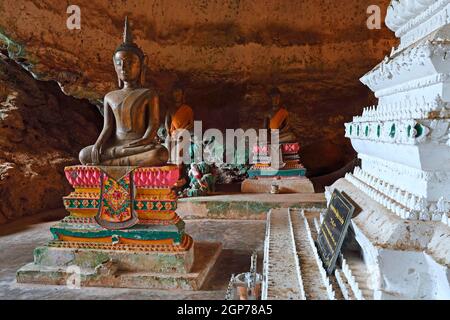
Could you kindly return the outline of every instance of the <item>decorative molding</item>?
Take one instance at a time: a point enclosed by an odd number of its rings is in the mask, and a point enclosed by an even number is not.
[[[446,216],[447,218],[450,210],[450,203],[442,198],[437,203],[427,201],[427,199],[404,191],[376,177],[371,175],[357,167],[354,174],[347,173],[345,179],[350,182],[367,195],[393,213],[403,219],[411,220],[434,221],[440,221],[444,222]]]
[[[383,121],[374,109],[370,109],[361,117],[355,117],[354,122],[345,124],[345,137],[357,140],[368,140],[387,143],[398,144],[417,145],[427,143],[432,143],[450,146],[450,119],[422,120],[417,121],[413,119],[405,120]]]
[[[378,99],[385,96],[389,96],[397,94],[425,88],[430,87],[437,84],[441,84],[449,82],[450,76],[449,74],[440,73],[431,76],[418,79],[407,82],[393,87],[378,91],[374,94]]]
[[[393,0],[389,6],[387,10],[386,19],[385,23],[391,31],[397,32],[398,30],[406,25],[412,28],[416,26],[425,20],[424,17],[429,17],[435,13],[436,9],[436,0],[423,0],[415,1]],[[440,3],[444,0],[439,0]]]
[[[437,8],[434,14],[430,11],[430,15],[424,19],[425,21],[415,27],[402,30],[398,30],[400,31],[395,33],[397,37],[401,37],[401,43],[399,48],[405,48],[409,46],[433,32],[450,23],[448,0],[445,0],[443,4]]]
[[[421,101],[415,97],[414,101],[412,98],[389,103],[381,103],[377,106],[372,106],[364,108],[361,116],[355,116],[352,122],[383,121],[396,120],[425,119],[450,118],[450,104],[442,100],[441,96],[437,94],[434,99],[428,101],[423,95]]]
[[[359,154],[358,157],[363,161],[363,167],[368,169],[363,170],[370,174],[385,177],[390,177],[391,181],[399,181],[405,178],[405,176],[412,180],[416,180],[416,183],[422,182],[429,183],[433,183],[448,182],[450,185],[450,172],[442,171],[425,171],[421,170],[397,163],[391,162],[378,158],[372,157],[367,155]]]

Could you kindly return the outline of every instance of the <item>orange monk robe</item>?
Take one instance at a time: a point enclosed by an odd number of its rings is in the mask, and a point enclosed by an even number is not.
[[[281,129],[281,126],[287,119],[289,113],[288,112],[285,107],[281,107],[276,113],[270,120],[269,128],[273,130],[277,129]]]
[[[193,111],[191,107],[185,104],[178,108],[178,109],[172,117],[170,132],[171,136],[177,129],[182,129],[191,130],[193,127],[194,119],[194,115]]]

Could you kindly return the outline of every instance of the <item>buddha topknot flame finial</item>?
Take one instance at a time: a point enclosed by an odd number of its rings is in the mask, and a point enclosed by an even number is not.
[[[126,16],[125,19],[124,31],[123,36],[123,43],[126,45],[133,45],[133,37],[132,32],[129,25],[128,16]]]
[[[145,56],[143,52],[134,41],[133,36],[128,17],[125,18],[125,19],[123,35],[123,43],[118,46],[115,52],[116,53],[120,51],[128,51],[133,52],[138,55],[142,62]]]

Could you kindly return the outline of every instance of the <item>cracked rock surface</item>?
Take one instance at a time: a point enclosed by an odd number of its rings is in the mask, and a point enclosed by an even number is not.
[[[95,140],[98,130],[94,120],[99,117],[96,110],[89,103],[76,100],[61,93],[57,85],[53,83],[36,81],[24,70],[0,54],[0,120],[0,224],[19,217],[63,206],[61,197],[69,192],[70,187],[65,180],[63,170],[64,166],[76,163],[79,149]]]

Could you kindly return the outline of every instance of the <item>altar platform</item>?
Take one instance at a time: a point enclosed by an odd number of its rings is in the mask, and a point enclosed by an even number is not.
[[[194,219],[214,219],[249,220],[265,220],[268,211],[272,209],[281,208],[296,208],[301,209],[322,208],[326,208],[326,200],[323,193],[282,194],[268,194],[264,193],[254,194],[230,193],[219,193],[208,196],[188,198],[179,198],[177,212],[180,217],[185,220]]]

